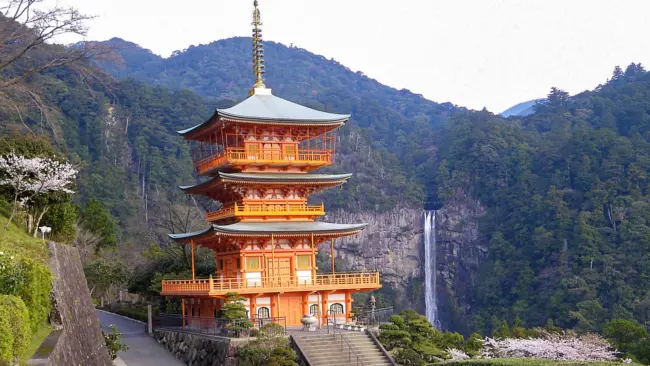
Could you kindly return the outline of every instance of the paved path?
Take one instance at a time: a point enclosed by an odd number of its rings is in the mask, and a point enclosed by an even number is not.
[[[184,364],[145,333],[145,324],[137,321],[126,318],[107,312],[97,310],[96,313],[99,319],[101,326],[105,331],[109,330],[109,325],[114,324],[123,335],[123,341],[130,349],[120,353],[115,363],[116,365],[137,366],[180,366]]]

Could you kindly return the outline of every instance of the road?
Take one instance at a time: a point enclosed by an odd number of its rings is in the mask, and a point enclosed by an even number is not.
[[[145,327],[143,323],[103,311],[97,310],[96,313],[99,319],[101,326],[104,331],[110,331],[108,326],[112,324],[117,326],[119,331],[123,334],[123,341],[129,348],[126,352],[121,352],[115,362],[117,366],[123,365],[130,366],[181,366],[185,364],[176,358],[162,346],[146,334]]]

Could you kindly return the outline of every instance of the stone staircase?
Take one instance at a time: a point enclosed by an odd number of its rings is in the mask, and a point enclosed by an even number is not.
[[[363,332],[343,332],[337,332],[335,336],[331,334],[308,334],[304,335],[296,334],[292,334],[293,339],[307,357],[311,366],[337,366],[342,365],[377,366],[388,366],[393,365],[390,360],[373,341],[370,335]],[[342,335],[348,342],[340,340]],[[351,347],[354,352],[350,351]]]

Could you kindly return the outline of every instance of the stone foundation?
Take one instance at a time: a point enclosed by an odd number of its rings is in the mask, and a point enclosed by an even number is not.
[[[155,339],[176,357],[187,365],[198,366],[235,366],[237,363],[236,359],[237,347],[245,345],[247,340],[239,340],[180,332],[162,329],[156,329],[153,335]]]

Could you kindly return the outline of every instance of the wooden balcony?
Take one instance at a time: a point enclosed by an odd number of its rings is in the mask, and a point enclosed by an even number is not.
[[[332,164],[333,155],[331,150],[312,150],[302,149],[291,151],[269,150],[246,151],[244,148],[229,148],[224,152],[220,153],[195,161],[195,168],[199,174],[205,174],[220,168],[231,167],[236,167],[240,168],[248,166],[267,167],[297,167],[308,171]]]
[[[222,296],[229,292],[236,292],[240,294],[253,294],[260,293],[317,291],[330,290],[372,290],[381,288],[378,272],[364,272],[362,273],[343,273],[316,275],[314,279],[307,277],[290,276],[282,277],[264,277],[257,279],[242,279],[232,278],[220,280],[211,278],[207,279],[183,280],[162,280],[162,296]]]
[[[206,215],[206,220],[212,222],[232,217],[253,218],[268,219],[268,218],[289,216],[294,217],[300,217],[312,219],[325,215],[324,204],[316,205],[309,205],[297,203],[262,203],[258,204],[242,203],[235,203],[235,204],[224,208],[215,212],[208,212]]]

